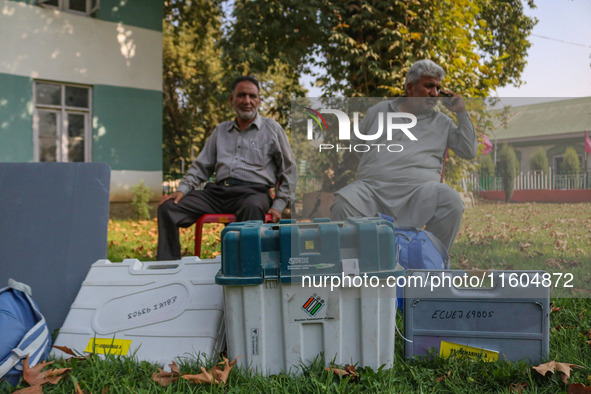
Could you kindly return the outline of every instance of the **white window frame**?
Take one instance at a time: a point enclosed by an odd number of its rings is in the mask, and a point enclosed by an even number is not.
[[[57,127],[56,144],[57,142],[56,162],[69,162],[69,160],[64,160],[68,152],[68,140],[67,136],[68,128],[68,114],[81,114],[85,116],[84,123],[84,158],[83,162],[92,162],[92,127],[91,123],[92,95],[92,86],[54,82],[56,81],[35,80],[33,86],[33,99],[34,103],[33,126],[34,161],[39,162],[41,158],[41,151],[39,121],[39,111],[58,112],[57,120],[58,122]],[[60,105],[41,104],[37,103],[37,84],[45,84],[59,86],[61,89],[61,100]],[[88,89],[88,108],[72,107],[65,105],[65,90],[67,86]]]
[[[47,4],[48,0],[35,0],[36,4],[45,8],[58,9],[62,11],[69,12],[76,14],[88,16],[92,16],[100,7],[100,0],[86,0],[86,12],[79,11],[70,9],[70,0],[57,0],[58,6]]]

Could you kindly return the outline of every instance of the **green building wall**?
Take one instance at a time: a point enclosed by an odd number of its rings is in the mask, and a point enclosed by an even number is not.
[[[96,19],[149,29],[151,30],[162,31],[162,18],[164,6],[164,1],[160,0],[129,0],[125,1],[119,0],[101,0],[99,10],[92,16]],[[9,0],[11,1],[25,3],[31,5],[36,5],[36,0]]]
[[[0,73],[0,162],[28,162],[33,161],[33,125],[32,88],[33,80],[30,78]]]
[[[113,170],[162,171],[162,151],[161,147],[162,135],[162,92],[156,91],[101,85],[94,85],[92,89],[92,162],[107,162]],[[33,79],[29,78],[0,73],[0,162],[32,162],[34,158],[33,129]]]
[[[135,89],[101,85],[93,86],[93,107],[92,122],[93,130],[92,161],[108,162],[113,170],[162,171],[162,93],[158,91]]]

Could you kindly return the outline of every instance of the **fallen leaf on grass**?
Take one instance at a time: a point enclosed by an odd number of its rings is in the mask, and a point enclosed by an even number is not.
[[[557,307],[553,306],[551,309],[551,313],[557,312],[563,309],[561,308],[563,307]]]
[[[458,263],[461,268],[466,270],[470,269],[470,266],[468,258],[466,258],[463,256],[459,259],[459,263]]]
[[[91,354],[84,356],[77,354],[71,349],[67,347],[63,346],[59,346],[53,345],[52,347],[57,349],[73,357],[68,358],[66,361],[71,359],[84,360],[85,360],[91,357]]]
[[[570,394],[576,394],[591,393],[591,387],[585,386],[584,384],[580,383],[575,383],[569,385],[567,393]]]
[[[154,373],[152,379],[164,387],[166,387],[168,384],[177,382],[179,375],[179,370],[177,364],[173,361],[169,366],[172,372],[167,372],[158,367],[159,373]]]
[[[531,367],[543,376],[544,376],[549,372],[555,373],[557,371],[562,373],[562,380],[566,385],[568,382],[568,377],[569,379],[572,367],[577,367],[581,368],[581,366],[573,364],[567,363],[563,363],[557,362],[553,360],[547,363],[538,365],[537,367]]]
[[[527,383],[512,383],[510,386],[510,391],[512,392],[516,392],[520,394],[521,394],[523,390],[529,386]]]
[[[229,376],[230,371],[236,363],[238,359],[234,359],[231,363],[227,358],[224,357],[224,361],[213,367],[210,371],[206,371],[204,367],[201,367],[202,372],[201,374],[193,375],[184,374],[181,376],[185,379],[197,384],[205,383],[218,384],[222,383],[225,384]],[[219,368],[221,365],[225,365],[224,369]]]
[[[84,391],[82,391],[78,383],[79,382],[75,382],[76,394],[84,394]]]
[[[546,260],[546,266],[550,267],[554,266],[560,269],[561,270],[563,269],[562,264],[561,266],[560,262],[553,258]]]
[[[55,369],[49,370],[42,372],[45,374],[46,378],[46,382],[41,384],[49,383],[47,384],[56,384],[60,381],[63,376],[71,371],[71,368],[63,368],[61,369]]]
[[[54,362],[52,361],[47,363],[42,361],[33,367],[29,367],[29,362],[28,364],[29,356],[27,359],[23,361],[23,379],[31,386],[40,386],[46,384],[56,384],[60,381],[64,374],[66,374],[72,369],[70,368],[56,369],[44,371],[41,370]]]
[[[448,371],[448,372],[440,376],[435,380],[440,383],[442,382],[450,376],[451,372],[452,371]]]
[[[586,253],[583,249],[579,248],[576,248],[576,252],[577,252],[583,255],[583,256],[587,256],[587,251]]]
[[[331,368],[325,367],[325,370],[334,373],[340,377],[349,376],[351,376],[351,380],[358,379],[359,375],[356,371],[354,365],[346,365],[345,369]]]
[[[229,376],[229,374],[232,368],[233,368],[237,361],[237,359],[235,359],[231,362],[226,358],[224,356],[224,361],[220,363],[213,368],[211,372],[216,380],[223,382],[225,384]],[[222,370],[219,365],[225,365],[225,368]]]
[[[72,349],[68,348],[69,347],[53,345],[52,347],[62,351],[63,352],[67,354],[75,357],[77,356]]]
[[[181,377],[184,377],[182,378],[188,380],[196,384],[207,383],[211,383],[215,384],[216,383],[212,375],[212,374],[207,371],[206,371],[204,367],[201,367],[202,372],[201,374],[193,375],[185,374]]]
[[[525,252],[531,245],[531,243],[522,243],[520,242],[519,244],[521,252]]]
[[[71,371],[71,368],[53,369],[42,371],[45,367],[47,367],[53,363],[53,361],[47,363],[42,361],[33,367],[29,367],[29,355],[27,358],[22,362],[23,368],[23,380],[31,386],[21,390],[15,391],[15,393],[23,394],[30,393],[42,393],[42,385],[49,384],[57,384],[65,374]]]
[[[561,250],[566,251],[566,250],[568,247],[568,241],[566,240],[557,240],[554,250]]]
[[[568,236],[568,234],[557,231],[551,231],[550,235],[556,238],[567,238]]]
[[[174,361],[170,365],[171,371],[167,372],[159,368],[159,373],[154,373],[152,379],[164,387],[172,383],[177,382],[180,377],[196,384],[225,384],[229,376],[231,370],[237,362],[237,358],[231,362],[225,357],[224,361],[220,362],[209,371],[205,370],[205,368],[201,367],[202,372],[199,374],[180,374],[178,366]],[[224,369],[220,368],[224,365]]]

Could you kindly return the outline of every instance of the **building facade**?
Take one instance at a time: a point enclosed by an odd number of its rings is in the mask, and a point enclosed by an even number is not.
[[[162,169],[162,26],[163,4],[161,0],[122,1],[117,0],[0,0],[0,162],[105,162],[111,166],[111,202],[130,201],[132,186],[143,180],[153,193],[155,199],[161,195]]]
[[[582,172],[589,172],[591,168],[591,154],[585,156],[584,147],[585,130],[591,135],[591,97],[581,97],[583,98],[559,99],[549,102],[539,102],[540,100],[530,99],[531,104],[526,105],[514,106],[510,109],[506,126],[498,127],[489,137],[497,149],[504,143],[511,145],[514,149],[520,165],[520,170],[525,173],[531,171],[530,162],[534,152],[541,147],[546,154],[549,166],[554,173],[558,174],[565,150],[570,147],[575,150],[579,159]]]

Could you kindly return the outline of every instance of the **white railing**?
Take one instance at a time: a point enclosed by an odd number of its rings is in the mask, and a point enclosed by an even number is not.
[[[162,185],[163,194],[165,195],[174,192],[178,187],[181,180],[180,178],[176,179],[168,178],[170,179],[167,179],[163,180]]]
[[[541,172],[527,172],[516,175],[514,182],[514,190],[570,190],[587,189],[591,188],[591,173],[569,174],[571,175],[556,174],[550,169],[547,173]],[[487,190],[491,191],[498,190],[502,190],[502,178],[498,176],[481,176],[477,173],[474,173],[469,176],[464,178],[465,185],[472,190]]]

